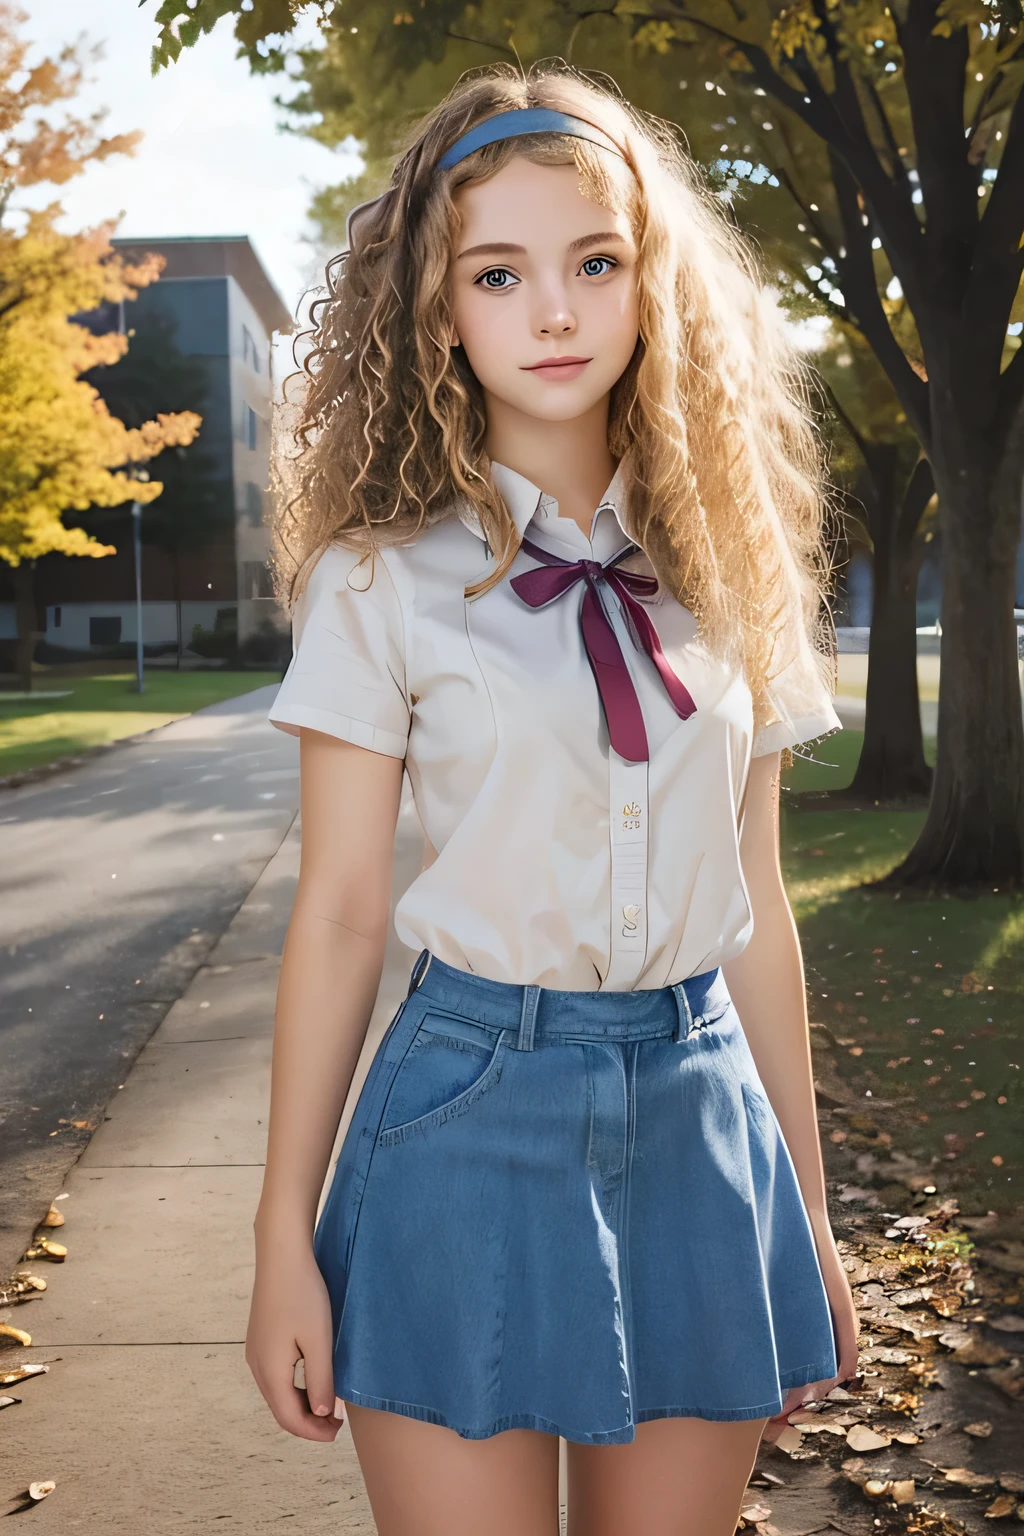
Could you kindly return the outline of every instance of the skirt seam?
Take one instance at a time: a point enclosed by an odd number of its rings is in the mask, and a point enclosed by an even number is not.
[[[390,1412],[450,1429],[462,1438],[473,1440],[486,1439],[511,1429],[532,1429],[560,1436],[576,1444],[629,1443],[634,1437],[636,1424],[664,1418],[691,1417],[713,1422],[739,1422],[761,1417],[771,1417],[779,1411],[780,1405],[778,1398],[767,1403],[731,1409],[702,1410],[699,1406],[666,1405],[642,1410],[635,1414],[633,1423],[605,1431],[579,1431],[536,1414],[524,1413],[506,1415],[481,1428],[470,1428],[453,1424],[447,1415],[425,1406],[366,1394],[339,1384],[336,1388],[338,1398],[358,1406]]]

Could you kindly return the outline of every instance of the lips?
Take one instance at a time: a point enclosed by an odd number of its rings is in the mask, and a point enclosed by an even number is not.
[[[566,356],[561,356],[554,358],[546,359],[536,365],[529,366],[525,371],[540,372],[559,369],[588,363],[591,359],[586,357]]]

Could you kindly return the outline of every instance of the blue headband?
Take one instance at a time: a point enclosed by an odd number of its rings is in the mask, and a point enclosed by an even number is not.
[[[502,112],[477,124],[458,139],[437,161],[437,168],[447,170],[478,149],[497,141],[540,132],[554,132],[581,138],[601,147],[622,154],[603,131],[583,120],[556,110],[541,108],[526,108]]]

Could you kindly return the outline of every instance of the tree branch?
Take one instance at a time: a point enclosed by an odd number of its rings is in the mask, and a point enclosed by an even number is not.
[[[1016,416],[1024,403],[1024,344],[1017,351],[1000,377],[997,416],[997,426],[1000,438],[1004,438]]]
[[[899,506],[896,519],[896,539],[906,548],[912,544],[922,518],[935,489],[934,477],[930,461],[922,455],[917,461],[905,488],[903,497]]]
[[[460,34],[450,29],[445,29],[444,35],[451,40],[464,42],[500,53],[508,58],[519,62],[518,57],[514,50],[506,45]]]
[[[877,223],[884,230],[893,265],[908,292],[914,288],[913,266],[919,261],[921,229],[910,198],[901,195],[900,184],[891,180],[879,160],[858,106],[853,130],[815,74],[804,94],[793,88],[779,72],[764,49],[696,15],[677,0],[667,0],[673,19],[684,20],[733,45],[748,60],[754,82],[799,118],[843,160],[875,212]]]
[[[909,0],[904,20],[897,24],[904,57],[904,77],[915,141],[917,168],[927,216],[925,231],[928,259],[922,264],[921,281],[930,291],[932,305],[959,308],[969,276],[978,223],[976,175],[968,161],[963,118],[964,85],[969,55],[969,40],[966,27],[957,28],[949,39],[934,36],[935,0]]]
[[[913,428],[926,452],[931,449],[931,429],[928,387],[913,369],[892,331],[880,299],[871,246],[870,229],[865,229],[857,196],[857,188],[846,167],[834,152],[829,152],[838,206],[845,236],[846,256],[837,263],[843,294],[855,317],[855,323],[862,332],[890,380]]]

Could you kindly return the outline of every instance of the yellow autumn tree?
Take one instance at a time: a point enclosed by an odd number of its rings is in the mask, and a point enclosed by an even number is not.
[[[112,222],[77,235],[59,232],[60,204],[20,215],[10,205],[15,191],[38,183],[65,183],[92,161],[135,149],[137,134],[102,138],[96,116],[83,120],[67,115],[56,125],[45,116],[46,109],[76,94],[87,58],[78,44],[31,69],[26,67],[28,44],[17,35],[25,14],[0,0],[0,560],[14,568],[18,630],[18,672],[23,688],[30,688],[35,622],[33,575],[35,560],[49,552],[98,558],[115,552],[80,529],[64,526],[63,513],[136,500],[148,503],[161,494],[160,482],[138,482],[130,472],[168,447],[188,445],[197,433],[202,419],[192,411],[161,416],[132,431],[111,414],[95,389],[80,378],[89,368],[115,362],[127,350],[128,338],[118,333],[95,334],[79,319],[102,304],[129,300],[158,277],[164,261],[156,256],[131,266],[111,246]]]

